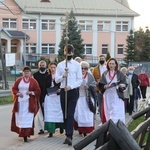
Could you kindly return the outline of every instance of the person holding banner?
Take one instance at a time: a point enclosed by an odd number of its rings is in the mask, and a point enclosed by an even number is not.
[[[58,64],[56,70],[56,74],[55,79],[56,83],[60,83],[60,87],[61,89],[60,93],[61,105],[63,113],[65,126],[66,138],[63,144],[73,145],[72,144],[73,134],[74,118],[74,114],[77,101],[79,97],[78,91],[78,87],[82,84],[82,72],[81,65],[76,61],[72,59],[74,53],[74,49],[73,45],[69,44],[67,44],[64,49],[64,54],[66,57],[66,59]]]

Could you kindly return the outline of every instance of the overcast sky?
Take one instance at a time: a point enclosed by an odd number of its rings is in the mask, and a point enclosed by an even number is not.
[[[135,17],[135,29],[139,29],[139,27],[142,27],[143,29],[147,26],[150,27],[150,6],[149,4],[150,0],[128,0],[129,5],[132,10],[136,12],[140,15],[139,17]]]

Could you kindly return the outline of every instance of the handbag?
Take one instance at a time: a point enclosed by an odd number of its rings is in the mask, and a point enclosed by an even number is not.
[[[52,87],[46,88],[47,92],[48,95],[52,94],[56,94],[58,89],[59,89],[58,86],[56,86]]]
[[[87,99],[88,106],[91,112],[93,112],[95,114],[96,113],[96,109],[95,102],[93,103],[91,99],[90,93],[87,89],[86,101]]]

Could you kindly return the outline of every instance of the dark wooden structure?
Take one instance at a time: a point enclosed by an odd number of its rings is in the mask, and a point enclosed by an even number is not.
[[[95,149],[100,150],[139,150],[142,148],[145,150],[150,150],[150,107],[147,107],[147,108],[135,114],[135,115],[131,118],[136,119],[144,115],[145,117],[145,121],[140,124],[130,133],[124,123],[119,120],[115,125],[112,120],[111,120],[107,122],[97,129],[92,133],[79,142],[73,146],[75,150],[80,150],[84,148],[91,143],[91,142],[96,141]],[[148,137],[146,143],[143,143],[143,142],[147,131],[148,133]],[[138,141],[135,140],[138,138]]]

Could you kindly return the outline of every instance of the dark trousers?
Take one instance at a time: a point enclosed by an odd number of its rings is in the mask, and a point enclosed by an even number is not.
[[[136,98],[136,93],[137,95],[136,91],[137,93],[136,88],[133,88],[133,95],[130,96],[129,109],[129,114],[132,114],[132,112],[134,108],[134,101]]]
[[[124,100],[125,104],[125,111],[126,113],[129,112],[129,98],[125,98]]]
[[[62,112],[63,110],[64,122],[65,126],[66,136],[72,139],[73,134],[74,120],[74,114],[78,98],[79,98],[78,89],[74,89],[67,92],[67,116],[66,114],[67,118],[65,118],[65,93],[64,89],[61,89],[60,96],[61,102]]]
[[[129,111],[129,114],[133,114],[132,113],[134,106],[134,95],[130,96]]]
[[[147,86],[140,86],[141,94],[142,94],[142,98],[145,99],[146,98],[146,94]]]
[[[98,111],[100,114],[100,118],[102,118],[102,103],[103,95],[101,93],[97,92],[97,99],[98,107]]]

